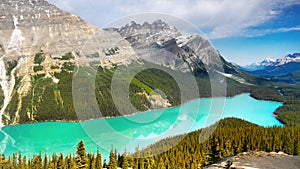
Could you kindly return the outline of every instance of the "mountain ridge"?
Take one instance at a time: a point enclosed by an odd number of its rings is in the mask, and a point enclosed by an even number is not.
[[[288,67],[286,66],[290,63],[300,63],[300,53],[292,53],[294,54],[289,54],[281,58],[276,59],[268,58],[260,62],[254,63],[247,65],[244,66],[236,65],[243,70],[247,71],[251,73],[258,74],[264,74],[265,71],[265,74],[272,74],[272,71],[274,71],[273,75],[274,74],[277,74],[281,72],[276,71],[276,69],[280,69],[280,67]],[[289,73],[290,71],[291,70],[287,70],[282,73]],[[272,70],[273,68],[275,70]],[[292,71],[294,71],[293,69]]]
[[[8,29],[0,28],[0,33],[7,33],[0,40],[2,52],[0,62],[0,82],[3,92],[0,91],[1,114],[5,125],[44,121],[64,121],[85,120],[111,116],[117,116],[124,115],[119,112],[114,103],[111,86],[113,76],[117,69],[121,67],[126,69],[130,66],[145,67],[149,66],[158,70],[151,69],[140,72],[132,79],[129,89],[129,95],[130,101],[138,111],[142,111],[179,105],[182,100],[193,99],[195,92],[187,98],[181,100],[178,86],[172,77],[165,72],[175,72],[184,77],[193,73],[198,86],[201,97],[212,97],[211,82],[225,84],[226,80],[230,82],[228,86],[217,88],[220,92],[218,96],[225,96],[224,90],[229,89],[229,95],[250,92],[263,88],[258,86],[265,83],[266,81],[241,71],[224,59],[210,44],[207,39],[195,34],[183,35],[174,27],[161,20],[140,24],[132,22],[120,28],[111,28],[102,30],[90,25],[81,19],[68,13],[64,12],[42,0],[38,0],[33,7],[29,1],[22,0],[18,1],[8,0],[2,6],[2,11],[7,11],[0,16],[6,16],[4,20],[0,20],[3,24],[8,23],[13,24]],[[82,66],[90,68],[80,80],[78,94],[80,98],[77,104],[87,109],[79,109],[84,112],[88,110],[92,113],[78,115],[73,102],[73,76],[78,74],[78,69],[82,70]],[[23,5],[28,9],[23,12],[11,4]],[[96,92],[82,92],[85,86],[93,88]],[[12,38],[15,44],[14,48],[8,45]],[[91,81],[91,73],[95,76],[95,80]],[[97,106],[88,106],[93,102]],[[207,73],[213,75],[211,80]],[[39,16],[39,10],[43,11]],[[24,15],[22,23],[21,15]],[[53,9],[48,12],[47,8]],[[119,101],[125,104],[124,100]],[[134,112],[127,112],[126,115]],[[39,22],[44,23],[39,26]],[[33,45],[32,49],[29,44]]]

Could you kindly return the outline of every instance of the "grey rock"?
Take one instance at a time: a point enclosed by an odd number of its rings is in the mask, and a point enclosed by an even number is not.
[[[149,62],[161,65],[177,70],[184,72],[191,72],[204,74],[208,71],[215,69],[222,69],[222,65],[226,62],[215,49],[211,45],[208,40],[200,36],[195,34],[187,36],[182,35],[175,27],[169,25],[165,22],[161,20],[157,20],[150,24],[146,22],[142,24],[138,24],[133,21],[130,23],[120,28],[110,28],[110,30],[116,31],[130,43],[139,57]]]

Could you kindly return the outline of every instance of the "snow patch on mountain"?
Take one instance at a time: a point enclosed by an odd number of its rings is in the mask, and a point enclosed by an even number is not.
[[[275,65],[273,66],[277,66],[286,64],[292,62],[300,62],[300,53],[293,53],[295,54],[290,54],[286,56],[281,59],[277,59]]]
[[[276,63],[276,59],[270,58],[268,57],[262,61],[254,63],[253,63],[246,65],[240,66],[242,65],[233,64],[235,65],[241,69],[243,70],[250,71],[260,70],[272,65],[275,63]]]
[[[258,71],[262,70],[275,68],[279,67],[284,66],[289,63],[300,63],[300,53],[294,53],[292,54],[287,55],[282,58],[276,59],[271,58],[267,58],[264,60],[263,61],[250,64],[242,66],[238,65],[234,63],[233,64],[239,68],[243,70],[254,72],[252,71]]]

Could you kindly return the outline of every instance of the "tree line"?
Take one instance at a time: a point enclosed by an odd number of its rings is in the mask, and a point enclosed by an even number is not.
[[[300,126],[270,127],[265,128],[236,118],[227,118],[219,122],[216,129],[209,139],[202,143],[199,142],[199,136],[202,131],[211,129],[210,127],[192,132],[185,135],[181,135],[167,138],[160,141],[141,150],[137,148],[136,152],[127,153],[125,149],[124,153],[120,154],[112,147],[108,160],[104,159],[98,149],[96,154],[87,153],[82,141],[79,142],[75,155],[64,155],[60,153],[59,155],[53,154],[50,158],[46,153],[43,158],[41,154],[36,155],[32,158],[28,158],[20,153],[7,158],[4,155],[0,156],[0,168],[7,169],[96,169],[100,169],[104,168],[111,169],[116,169],[119,167],[123,169],[131,168],[136,169],[180,169],[184,168],[189,169],[195,169],[200,168],[218,161],[222,158],[238,154],[238,153],[256,150],[269,152],[274,151],[276,152],[281,151],[293,155],[300,155]],[[165,152],[164,151],[169,145],[173,145],[179,138],[180,142]]]

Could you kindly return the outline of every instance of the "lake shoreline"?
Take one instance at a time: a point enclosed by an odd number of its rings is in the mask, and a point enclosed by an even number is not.
[[[213,98],[203,98],[188,102],[184,105],[167,109],[163,111],[152,111],[136,113],[131,117],[116,117],[97,119],[81,122],[52,121],[44,122],[23,124],[11,126],[5,126],[0,134],[0,139],[6,147],[3,153],[9,155],[19,151],[26,155],[32,155],[39,151],[56,152],[69,153],[74,147],[79,140],[85,140],[87,150],[92,150],[96,147],[102,146],[103,151],[108,154],[112,143],[117,149],[122,150],[125,144],[129,151],[134,151],[135,145],[140,145],[140,147],[144,147],[150,144],[157,142],[166,137],[181,134],[185,134],[209,126],[222,119],[229,118],[238,118],[263,127],[278,126],[284,126],[271,114],[279,107],[283,104],[276,102],[256,100],[248,94],[241,94],[234,97],[229,97],[217,99]]]
[[[31,122],[27,123],[15,124],[3,125],[0,129],[10,126],[28,125],[32,124],[45,123],[59,122],[60,123],[82,123],[87,122],[92,120],[103,119],[110,119],[115,118],[126,117],[148,112],[153,111],[157,111],[175,108],[179,106],[181,106],[188,102],[194,101],[199,99],[203,99],[220,98],[226,98],[225,100],[228,98],[233,98],[242,95],[248,95],[253,98],[257,100],[266,101],[281,103],[283,107],[284,103],[282,102],[271,100],[259,99],[255,97],[250,93],[241,93],[233,96],[219,97],[202,97],[189,100],[186,101],[178,105],[174,106],[167,107],[163,108],[155,109],[151,109],[144,111],[131,113],[129,114],[117,116],[108,116],[97,118],[90,119],[84,120],[53,120],[43,121]],[[286,123],[280,120],[276,114],[275,115],[276,109],[273,113],[274,118],[280,122],[281,124],[286,125]]]

